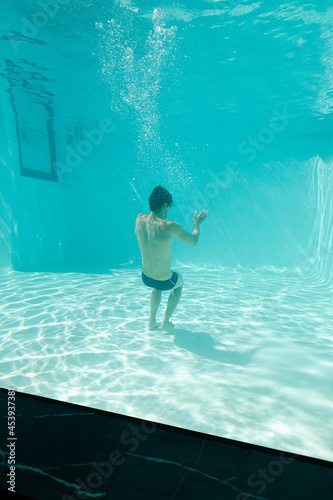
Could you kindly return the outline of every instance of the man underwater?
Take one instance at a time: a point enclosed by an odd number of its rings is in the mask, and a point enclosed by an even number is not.
[[[194,214],[193,218],[194,228],[192,233],[186,232],[181,225],[173,221],[166,221],[173,204],[172,195],[160,185],[154,188],[149,198],[150,213],[148,215],[140,213],[137,217],[135,225],[135,233],[139,243],[142,259],[142,281],[148,287],[153,288],[150,299],[150,316],[148,330],[156,330],[161,325],[156,322],[156,314],[161,301],[162,291],[171,290],[168,300],[167,307],[161,328],[162,330],[171,330],[174,326],[170,319],[180,299],[184,282],[181,274],[171,270],[171,245],[174,237],[187,245],[196,246],[199,239],[199,227],[208,216],[208,210],[202,210],[199,215]]]

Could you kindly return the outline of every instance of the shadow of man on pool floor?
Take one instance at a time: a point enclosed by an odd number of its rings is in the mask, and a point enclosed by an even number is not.
[[[162,333],[166,335],[170,335],[174,336],[174,344],[179,347],[195,354],[211,360],[223,363],[243,366],[250,363],[257,350],[256,348],[249,349],[248,351],[243,353],[231,350],[221,350],[218,348],[221,344],[217,343],[209,334],[202,332],[194,333],[189,330],[177,328]]]

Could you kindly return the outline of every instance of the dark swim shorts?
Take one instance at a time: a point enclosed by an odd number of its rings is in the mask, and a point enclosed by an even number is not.
[[[161,281],[162,280],[156,280],[151,278],[147,276],[142,272],[142,280],[144,284],[148,287],[150,287],[154,288],[158,290],[164,291],[172,289],[176,284],[178,280],[178,274],[174,271],[170,279]]]

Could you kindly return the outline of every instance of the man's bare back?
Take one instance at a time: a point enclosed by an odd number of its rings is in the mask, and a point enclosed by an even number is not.
[[[179,223],[172,221],[167,221],[166,217],[160,218],[151,211],[149,215],[140,213],[137,217],[135,227],[135,233],[138,239],[139,244],[142,257],[142,272],[147,276],[156,280],[168,280],[172,277],[171,262],[171,249],[173,237],[177,237],[182,242],[191,246],[196,246],[199,236],[199,226],[206,218],[208,214],[207,210],[202,210],[199,215],[194,214],[194,229],[192,233],[185,231]]]
[[[149,215],[143,214],[139,214],[136,220],[135,231],[139,244],[142,257],[142,272],[149,277],[158,280],[166,280],[170,279],[172,275],[171,266],[171,251],[173,236],[170,230],[172,225],[171,221],[164,220],[151,213]]]

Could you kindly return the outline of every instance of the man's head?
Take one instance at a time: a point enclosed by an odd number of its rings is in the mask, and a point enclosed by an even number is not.
[[[149,202],[150,210],[154,212],[159,212],[164,208],[168,208],[170,211],[172,204],[173,206],[173,200],[171,194],[164,188],[160,185],[158,185],[158,186],[154,188],[150,196],[149,197]]]

